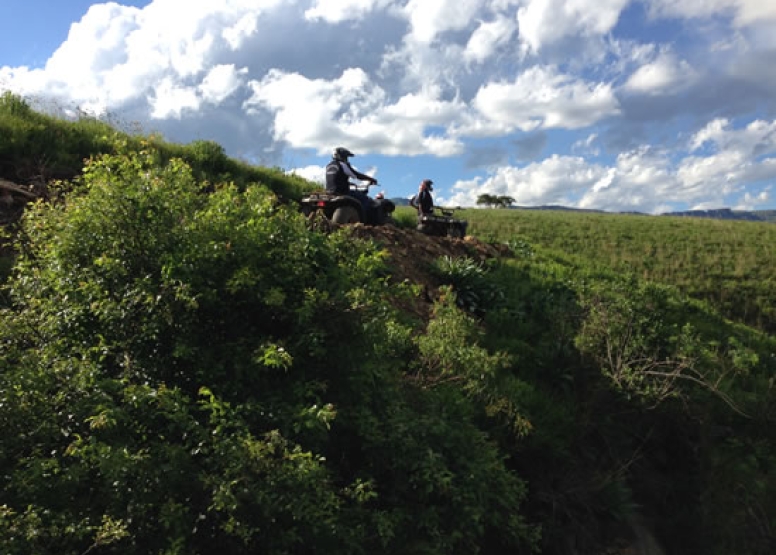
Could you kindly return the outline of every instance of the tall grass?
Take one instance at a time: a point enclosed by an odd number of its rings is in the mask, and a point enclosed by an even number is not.
[[[623,273],[633,274],[645,280],[673,285],[692,297],[708,301],[718,306],[726,316],[772,333],[776,332],[776,227],[772,223],[661,216],[647,216],[551,211],[471,209],[461,213],[461,217],[469,219],[469,233],[490,242],[507,242],[519,239],[544,249],[553,250]]]
[[[300,177],[287,175],[282,169],[257,166],[227,156],[221,146],[215,142],[199,140],[186,144],[171,143],[154,134],[144,135],[123,130],[127,125],[120,126],[112,125],[110,115],[103,120],[79,113],[74,117],[37,112],[25,99],[6,91],[0,97],[0,176],[18,183],[45,182],[54,179],[70,180],[81,174],[85,159],[102,154],[114,154],[119,145],[128,150],[136,150],[149,145],[157,149],[162,160],[178,157],[188,162],[199,179],[212,182],[233,182],[241,188],[251,183],[262,183],[284,199],[297,201],[304,192],[314,188],[314,184]]]

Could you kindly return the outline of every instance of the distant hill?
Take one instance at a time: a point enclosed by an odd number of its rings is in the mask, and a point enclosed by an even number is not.
[[[682,211],[665,213],[660,215],[673,216],[706,218],[717,219],[734,220],[763,221],[776,222],[776,210],[750,211],[738,210],[734,210],[727,208],[721,208],[719,209]]]
[[[720,209],[679,211],[661,213],[660,216],[689,217],[730,220],[759,221],[776,223],[776,210],[757,210],[751,211],[739,210],[735,210],[728,208],[718,208]],[[606,213],[640,215],[646,215],[648,214],[636,211],[616,212],[608,212],[603,210],[593,209],[584,209],[569,207],[558,205],[543,205],[541,206],[519,206],[511,207],[512,209],[529,210],[566,211],[596,213]]]

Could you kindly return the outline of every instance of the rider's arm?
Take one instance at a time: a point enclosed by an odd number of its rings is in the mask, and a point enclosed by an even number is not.
[[[343,170],[347,176],[356,179],[364,181],[369,181],[373,183],[377,183],[375,179],[354,169],[349,163],[340,162],[341,167],[342,165]]]

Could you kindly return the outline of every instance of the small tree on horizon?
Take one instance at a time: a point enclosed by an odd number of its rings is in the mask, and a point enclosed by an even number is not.
[[[494,195],[488,194],[482,194],[478,196],[477,201],[476,200],[477,205],[485,205],[492,208],[496,205],[498,201],[498,197]]]
[[[497,197],[497,203],[499,207],[509,207],[513,204],[515,203],[515,199],[513,197],[509,196],[501,196]]]
[[[478,196],[477,205],[485,205],[492,208],[496,207],[501,208],[508,207],[515,203],[515,198],[508,196],[498,196],[485,193]]]

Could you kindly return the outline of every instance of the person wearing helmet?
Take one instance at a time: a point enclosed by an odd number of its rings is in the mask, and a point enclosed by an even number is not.
[[[338,147],[333,152],[332,159],[326,167],[326,192],[334,194],[351,195],[349,184],[349,178],[365,181],[375,185],[378,182],[372,177],[357,171],[349,164],[349,158],[356,156],[346,148]]]
[[[434,207],[433,199],[431,193],[433,190],[433,181],[429,179],[424,179],[420,184],[418,193],[410,199],[410,205],[418,210],[419,218],[423,215],[428,215],[433,213]]]

